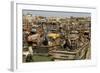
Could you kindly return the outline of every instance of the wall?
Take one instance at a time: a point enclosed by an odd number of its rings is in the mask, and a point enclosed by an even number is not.
[[[10,47],[11,43],[10,45],[11,40],[10,35],[11,33],[10,28],[11,30],[10,21],[11,21],[10,18],[11,17],[10,10],[10,1],[12,0],[0,0],[0,73],[5,73],[3,72],[8,73],[10,73],[11,72],[9,68],[10,68],[10,55],[11,57],[10,52]],[[100,32],[100,27],[99,22],[100,24],[99,18],[100,20],[100,13],[99,15],[100,11],[100,7],[99,2],[100,4],[99,0],[32,0],[35,2],[33,3],[44,4],[50,4],[59,5],[63,5],[72,4],[72,3],[77,5],[78,6],[82,5],[83,6],[95,6],[97,9],[97,14],[98,12],[97,16],[98,20],[97,30],[94,31],[97,31],[96,34],[95,38],[97,39],[95,40],[97,44],[96,46],[99,47],[100,39],[99,40],[100,35],[99,30]],[[82,67],[76,68],[70,68],[51,70],[47,70],[43,71],[45,70],[39,71],[40,70],[36,71],[36,70],[32,72],[41,73],[69,73],[67,72],[74,73],[92,73],[96,72],[94,73],[99,73],[100,63],[99,64],[100,58],[99,59],[100,52],[99,54],[100,49],[98,49],[98,54],[97,52],[98,58],[98,65],[95,67],[84,67],[80,68]],[[31,0],[27,0],[29,1]]]

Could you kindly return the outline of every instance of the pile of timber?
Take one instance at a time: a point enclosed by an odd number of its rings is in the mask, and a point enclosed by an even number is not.
[[[87,57],[87,53],[90,48],[89,47],[89,43],[86,43],[78,49],[74,51],[54,51],[53,50],[52,55],[54,59],[55,60],[73,60],[86,59]]]

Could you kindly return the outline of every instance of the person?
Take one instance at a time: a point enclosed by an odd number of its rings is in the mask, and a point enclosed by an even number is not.
[[[45,35],[43,42],[43,45],[48,45],[48,40]]]
[[[33,56],[33,51],[32,47],[33,43],[32,35],[36,33],[34,32],[30,32],[29,36],[27,38],[28,46],[28,50],[31,56],[32,54]]]
[[[67,50],[71,50],[72,49],[71,44],[69,40],[70,39],[67,39],[63,41],[63,45],[62,46],[65,50],[67,47]]]

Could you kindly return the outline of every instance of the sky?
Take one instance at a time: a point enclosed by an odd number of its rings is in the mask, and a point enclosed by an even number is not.
[[[87,16],[91,16],[91,13],[87,13],[79,12],[60,12],[54,11],[50,11],[36,10],[24,10],[22,11],[23,15],[32,14],[32,16],[47,16],[45,17],[52,16],[56,16],[60,17],[58,16],[63,17],[71,17],[69,16],[78,17]]]

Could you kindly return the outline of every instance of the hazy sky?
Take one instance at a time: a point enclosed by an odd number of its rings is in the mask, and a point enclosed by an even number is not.
[[[52,16],[58,16],[59,18],[59,16],[63,17],[67,17],[71,16],[78,17],[87,16],[91,16],[91,13],[87,13],[77,12],[61,12],[57,11],[59,12],[53,11],[47,11],[33,10],[24,10],[22,11],[23,15],[30,14],[32,14],[34,16],[47,16],[45,17]]]

